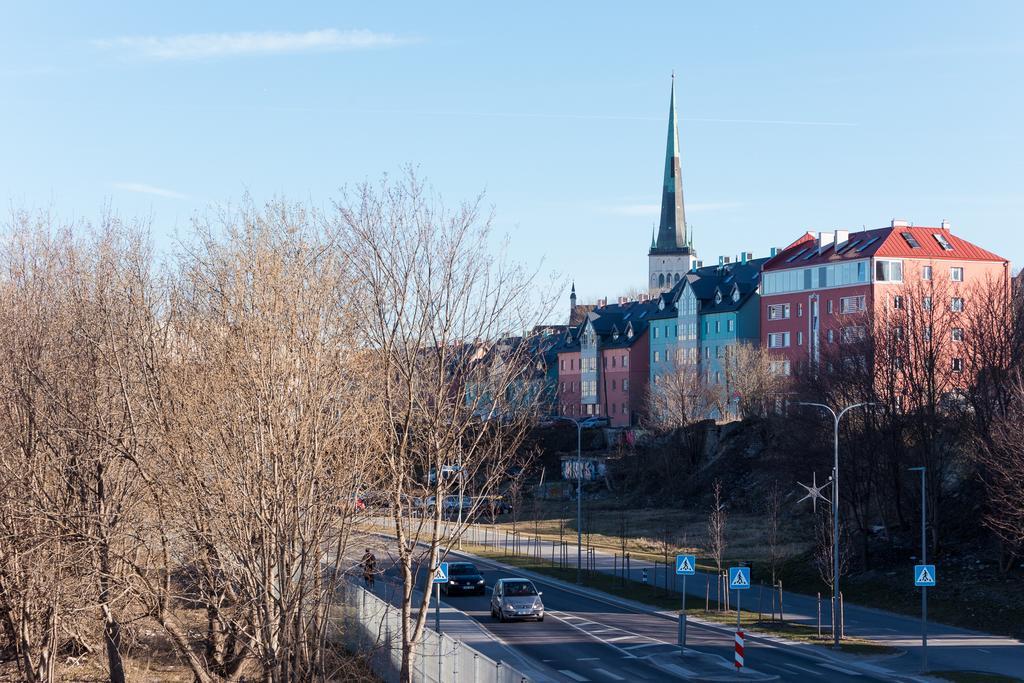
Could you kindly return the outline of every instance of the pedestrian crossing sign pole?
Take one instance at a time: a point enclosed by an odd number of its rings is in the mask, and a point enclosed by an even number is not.
[[[914,585],[921,588],[922,600],[922,674],[927,670],[927,594],[928,588],[936,586],[936,582],[937,577],[935,565],[931,564],[922,564],[914,566]],[[924,551],[925,545],[922,541],[922,548]]]
[[[750,568],[745,566],[739,566],[737,567],[730,567],[728,571],[729,589],[736,591],[737,620],[735,665],[738,671],[744,666],[743,646],[744,636],[741,625],[741,599],[742,591],[750,589]]]
[[[695,568],[696,564],[694,555],[677,555],[675,564],[676,570],[676,574],[682,576],[682,588],[681,609],[679,619],[677,642],[681,651],[685,650],[686,638],[686,628],[687,624],[686,615],[686,599],[687,595],[686,582],[686,577],[695,574]]]

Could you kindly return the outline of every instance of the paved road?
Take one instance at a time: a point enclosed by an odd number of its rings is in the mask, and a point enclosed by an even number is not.
[[[1019,678],[1024,674],[1024,644],[1017,640],[939,624],[929,623],[928,657],[930,670],[967,670],[991,672]],[[871,639],[901,648],[906,654],[884,662],[887,668],[909,675],[920,671],[920,619],[881,610],[846,604],[846,634]],[[787,620],[810,624],[816,623],[817,604],[814,598],[796,593],[784,592],[784,603]],[[463,537],[467,542],[484,543],[501,548],[507,543],[505,533],[487,532],[486,525],[474,525]],[[641,560],[631,560],[631,579],[639,580],[642,570],[647,567],[650,582],[663,586],[666,567]],[[595,570],[611,574],[620,564],[611,552],[594,550]],[[714,595],[714,579],[700,572],[688,581],[687,591],[690,595],[705,596],[705,581],[710,580]],[[541,540],[537,553],[544,558],[552,557],[552,543]],[[569,563],[575,566],[576,550],[574,545],[567,548]],[[682,586],[673,586],[674,577],[670,573],[668,586],[675,591]],[[915,590],[911,585],[908,573],[908,590]],[[526,544],[520,540],[520,549],[527,548]],[[822,605],[827,614],[827,600]],[[757,589],[750,591],[752,598]]]
[[[465,629],[457,617],[467,615],[494,640],[531,662],[532,673],[541,680],[585,682],[652,681],[671,679],[734,680],[732,628],[691,624],[688,635],[689,655],[680,657],[676,645],[677,622],[646,611],[541,577],[534,579],[546,605],[547,617],[543,623],[523,622],[500,623],[489,615],[489,596],[442,596],[442,603],[452,607],[442,614],[442,630]],[[842,658],[811,656],[817,648],[748,641],[746,655],[748,667],[742,679],[845,681],[895,680],[881,669],[876,672],[853,668]],[[490,589],[497,579],[517,574],[486,561],[476,561]],[[427,624],[433,627],[433,612]],[[385,570],[393,581],[397,576]],[[483,648],[485,655],[497,656]]]

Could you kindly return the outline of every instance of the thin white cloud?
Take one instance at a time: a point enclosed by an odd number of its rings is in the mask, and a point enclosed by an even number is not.
[[[143,183],[133,182],[112,182],[112,188],[129,192],[153,195],[165,198],[176,199],[188,199],[187,195],[168,189],[158,187]]]
[[[655,216],[659,215],[661,208],[660,204],[652,203],[632,203],[605,207],[606,212],[618,215],[629,216]],[[719,211],[738,208],[743,205],[738,202],[698,202],[685,204],[685,210],[689,213],[697,213]]]
[[[325,29],[303,32],[251,32],[183,34],[164,36],[128,36],[105,40],[94,41],[94,45],[103,49],[118,50],[148,58],[164,60],[196,60],[220,57],[267,55],[313,51],[332,51],[361,50],[397,46],[411,41],[388,33],[380,33],[367,30],[348,30]]]

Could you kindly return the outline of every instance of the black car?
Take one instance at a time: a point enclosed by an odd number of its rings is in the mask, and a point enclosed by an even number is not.
[[[448,582],[441,585],[446,595],[463,594],[469,594],[484,595],[486,590],[484,578],[474,564],[467,562],[453,562],[448,565]]]

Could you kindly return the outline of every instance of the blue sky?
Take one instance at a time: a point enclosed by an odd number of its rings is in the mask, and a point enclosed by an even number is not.
[[[258,201],[278,195],[326,206],[341,186],[414,164],[451,203],[485,192],[499,233],[510,235],[512,256],[573,278],[583,301],[643,286],[652,224],[658,217],[670,71],[677,72],[684,192],[697,250],[706,263],[747,249],[761,256],[810,229],[877,227],[896,217],[931,226],[948,217],[955,232],[1019,263],[1024,257],[1024,2],[708,2],[661,3],[312,3],[259,7],[254,3],[9,3],[0,22],[0,197],[16,208],[48,208],[65,217],[96,218],[108,202],[121,215],[149,215],[162,245],[199,210],[251,193]]]

